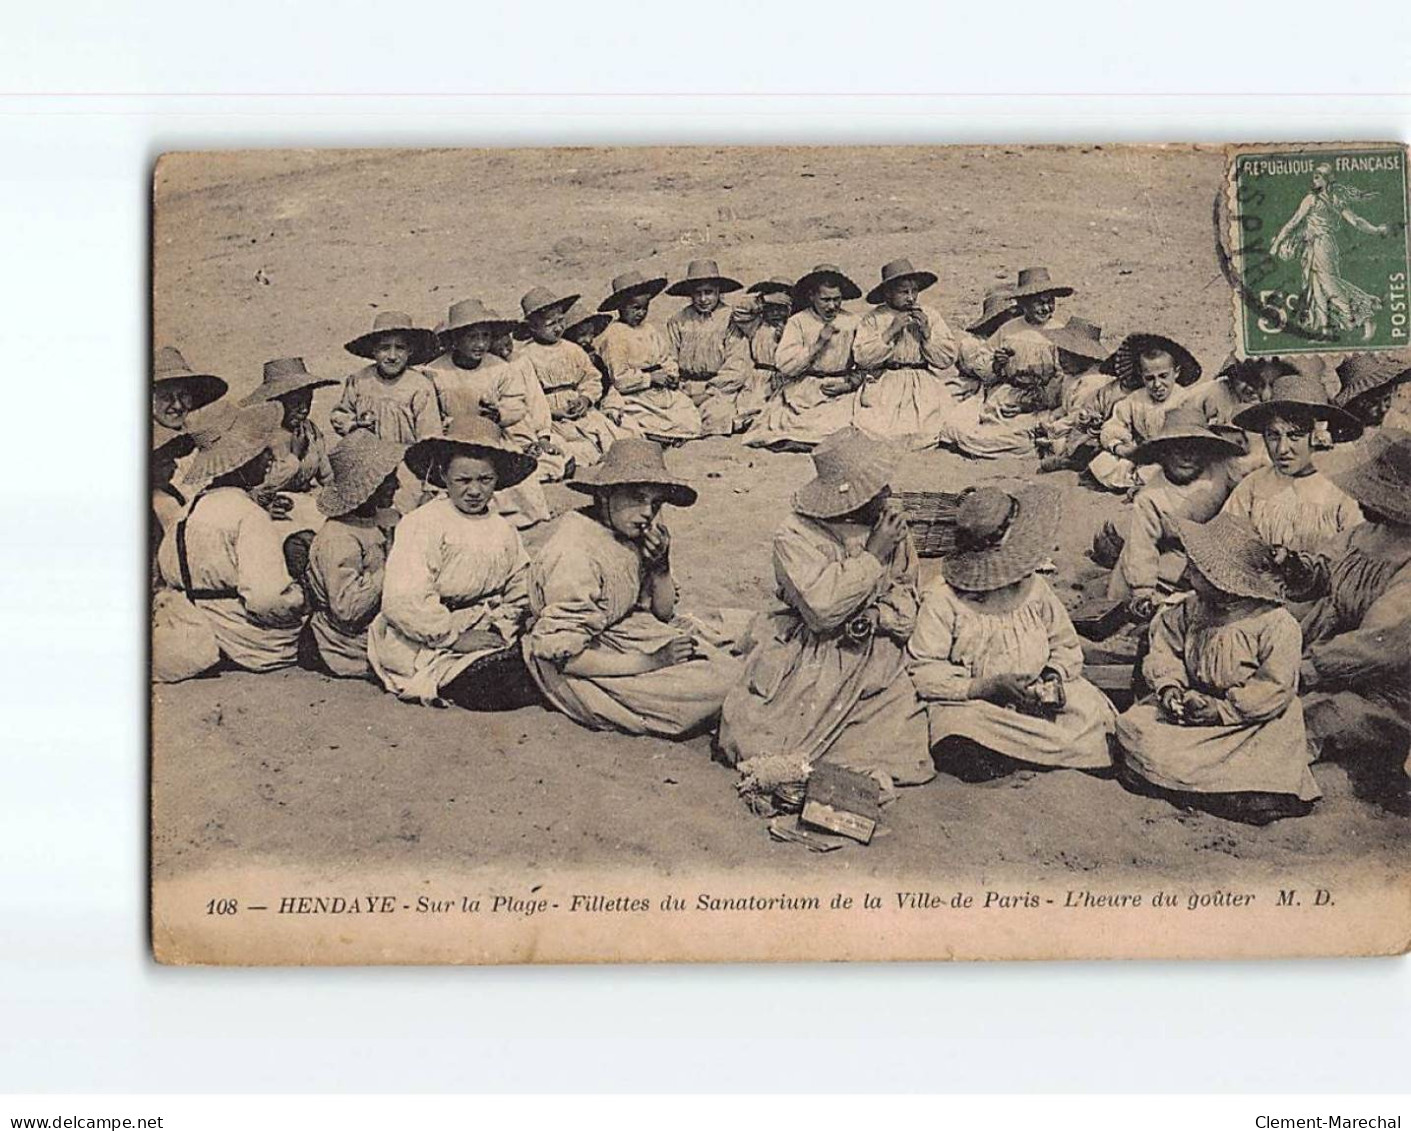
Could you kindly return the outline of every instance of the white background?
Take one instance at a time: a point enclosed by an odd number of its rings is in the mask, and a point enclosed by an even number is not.
[[[886,2],[866,6],[723,0],[628,5],[413,3],[30,3],[7,6],[0,45],[0,289],[7,391],[0,496],[0,1091],[153,1091],[822,1089],[1377,1091],[1405,1086],[1411,1035],[1411,965],[1404,961],[1201,964],[523,969],[171,970],[149,962],[145,928],[144,436],[147,389],[147,198],[151,161],[163,149],[246,145],[775,143],[1119,140],[1406,139],[1411,122],[1411,19],[1407,5],[1186,3],[1168,6]]]

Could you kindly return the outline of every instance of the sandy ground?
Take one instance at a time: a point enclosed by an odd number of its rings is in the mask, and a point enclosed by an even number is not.
[[[985,286],[1036,263],[1080,288],[1061,310],[1098,321],[1112,337],[1143,328],[1178,337],[1213,371],[1231,347],[1230,297],[1216,262],[1211,212],[1222,164],[1215,150],[995,150],[733,150],[291,152],[171,159],[159,168],[155,220],[155,342],[177,344],[193,364],[228,376],[235,397],[255,386],[263,359],[302,354],[313,371],[341,378],[355,366],[340,344],[367,329],[377,308],[404,309],[429,326],[457,299],[476,294],[505,312],[535,282],[600,298],[611,276],[633,266],[677,277],[688,259],[709,255],[745,281],[836,262],[868,289],[882,263],[903,254],[941,275],[933,299],[955,326],[975,320]],[[403,705],[373,685],[293,671],[263,676],[232,674],[155,689],[154,869],[159,878],[233,862],[415,866],[610,864],[663,870],[781,866],[813,874],[885,875],[920,869],[1047,877],[1138,868],[1194,877],[1262,879],[1359,858],[1378,869],[1406,864],[1411,823],[1357,797],[1341,767],[1317,768],[1326,796],[1311,816],[1260,830],[1180,811],[1078,773],[1023,774],[981,787],[945,777],[902,795],[875,844],[822,857],[772,840],[734,795],[734,773],[711,762],[706,738],[679,744],[589,732],[543,709],[489,717]],[[669,462],[701,489],[697,507],[669,514],[685,604],[763,607],[772,599],[768,535],[811,470],[807,456],[754,453],[732,438],[687,444]],[[1057,589],[1068,600],[1097,570],[1082,556],[1104,518],[1121,518],[1121,500],[1085,489],[1070,472],[1045,478],[1066,489]],[[975,482],[1032,478],[1034,459],[977,463],[931,451],[906,458],[897,487],[955,490]],[[319,391],[314,417],[323,422],[338,390]],[[579,497],[553,487],[556,512]],[[676,300],[662,299],[651,316],[664,321]]]

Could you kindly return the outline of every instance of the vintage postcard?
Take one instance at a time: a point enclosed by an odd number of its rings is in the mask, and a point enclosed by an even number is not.
[[[154,170],[151,515],[152,934],[157,959],[175,964],[510,963],[1400,955],[1411,945],[1411,382],[1405,146],[1361,142],[1336,145],[275,151],[169,153]]]

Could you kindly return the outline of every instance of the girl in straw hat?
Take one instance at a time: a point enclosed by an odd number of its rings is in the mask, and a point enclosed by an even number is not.
[[[823,263],[801,278],[795,286],[794,299],[799,311],[787,321],[775,352],[779,390],[745,436],[746,445],[791,450],[809,450],[825,437],[852,424],[854,415],[855,391],[860,381],[854,369],[852,349],[859,319],[842,307],[845,301],[861,297],[861,289],[837,268]]]
[[[936,283],[935,273],[915,270],[908,259],[899,259],[885,265],[881,271],[882,282],[866,296],[875,307],[858,324],[853,347],[855,364],[867,374],[859,391],[854,420],[856,426],[877,435],[905,442],[914,450],[934,447],[942,421],[954,410],[955,399],[940,374],[954,365],[960,352],[954,335],[936,308],[921,303],[921,293]]]
[[[1397,353],[1353,354],[1335,368],[1342,385],[1332,402],[1346,411],[1363,425],[1363,435],[1356,441],[1341,445],[1335,452],[1320,459],[1320,468],[1326,473],[1351,468],[1365,462],[1379,449],[1383,429],[1411,430],[1411,414],[1403,394],[1411,380],[1411,350]]]
[[[621,424],[620,414],[601,401],[611,387],[607,366],[598,351],[597,340],[612,322],[612,316],[604,312],[591,310],[580,297],[565,314],[564,339],[577,345],[585,352],[602,380],[599,392],[599,399],[605,414],[616,423]]]
[[[154,445],[163,444],[174,435],[186,431],[188,415],[219,400],[228,390],[227,383],[217,376],[193,372],[179,351],[170,346],[157,349],[153,362],[152,399],[152,416],[155,436]]]
[[[1047,333],[1065,326],[1066,319],[1056,317],[1057,299],[1075,294],[1074,288],[1053,282],[1046,267],[1032,267],[1020,270],[1012,292],[1012,302],[1020,317],[1001,321],[988,341],[993,353],[993,377],[985,380],[986,385],[997,384],[1001,387],[990,394],[1002,404],[1018,396],[1016,391],[1043,387],[1058,378],[1058,356]]]
[[[776,359],[777,347],[784,327],[793,310],[790,292],[772,289],[766,292],[750,294],[737,301],[732,312],[732,329],[726,343],[726,358],[718,381],[722,388],[733,389],[736,432],[748,430],[780,389]]]
[[[330,413],[330,425],[342,437],[359,428],[371,430],[379,439],[405,444],[440,435],[442,426],[435,390],[430,378],[418,368],[442,351],[432,330],[415,327],[410,317],[402,312],[385,311],[375,315],[372,330],[349,341],[344,348],[355,356],[369,359],[371,363],[346,378],[340,400]]]
[[[722,302],[722,296],[740,290],[742,283],[721,274],[714,260],[697,260],[689,263],[685,277],[667,289],[667,295],[689,298],[689,302],[668,319],[667,332],[684,388],[702,415],[702,435],[729,435],[736,430],[733,397],[718,388],[716,380],[725,360],[725,345],[730,328],[731,312]]]
[[[600,464],[581,473],[568,486],[592,497],[591,507],[560,516],[530,569],[529,600],[535,620],[524,649],[531,670],[549,702],[582,726],[677,738],[713,725],[726,692],[739,676],[740,664],[727,650],[747,623],[748,613],[722,614],[706,619],[679,613],[670,560],[670,534],[658,516],[663,503],[691,507],[697,492],[667,469],[660,446],[643,438],[630,437],[616,441]]]
[[[1136,450],[1134,461],[1140,465],[1159,464],[1158,469],[1137,492],[1121,553],[1109,581],[1108,597],[1126,602],[1135,618],[1146,621],[1154,614],[1157,602],[1172,595],[1185,575],[1186,559],[1179,532],[1180,521],[1207,522],[1221,510],[1236,481],[1230,467],[1243,453],[1240,445],[1206,427],[1196,406],[1179,405],[1168,414],[1161,432]]]
[[[1355,440],[1363,430],[1359,421],[1329,403],[1320,383],[1310,375],[1295,373],[1277,378],[1272,385],[1273,398],[1244,410],[1234,417],[1234,424],[1245,431],[1261,433],[1271,464],[1250,472],[1233,490],[1222,512],[1248,521],[1267,545],[1292,551],[1317,552],[1327,543],[1363,520],[1356,503],[1313,465],[1313,432],[1319,421],[1326,421],[1335,441]]]
[[[679,369],[668,334],[646,321],[650,303],[666,286],[665,277],[648,278],[634,270],[613,278],[611,294],[599,305],[601,311],[618,316],[602,333],[597,344],[612,388],[603,402],[620,412],[624,428],[667,445],[701,437],[703,425],[700,410],[680,387]]]
[[[316,534],[310,547],[305,582],[312,614],[309,621],[309,636],[316,667],[338,677],[369,678],[372,674],[367,655],[367,630],[380,608],[389,536],[377,521],[391,506],[398,484],[397,472],[406,450],[403,445],[379,440],[366,430],[356,430],[335,447],[330,456],[333,476],[317,497],[317,507],[328,520]]]
[[[1204,808],[1231,819],[1256,824],[1307,813],[1321,793],[1311,773],[1303,714],[1297,695],[1301,638],[1298,624],[1282,603],[1283,593],[1272,554],[1247,522],[1219,515],[1205,525],[1182,521],[1179,529],[1189,560],[1194,593],[1153,620],[1143,674],[1155,695],[1124,712],[1117,721],[1117,738],[1125,754],[1125,782],[1143,792],[1150,786],[1176,795],[1176,803]]]
[[[1057,331],[1044,331],[1055,362],[1044,381],[1033,380],[1022,385],[990,382],[976,398],[965,397],[942,421],[936,441],[972,458],[985,459],[1033,455],[1041,437],[1051,446],[1070,435],[1066,414],[1077,414],[1073,405],[1062,400],[1066,390],[1076,400],[1089,385],[1087,379],[1107,354],[1100,327],[1076,317]],[[1074,456],[1065,448],[1065,467]],[[1075,445],[1081,445],[1081,437],[1072,435]]]
[[[338,384],[335,380],[318,377],[308,372],[302,358],[284,358],[264,363],[261,385],[243,400],[241,404],[274,403],[280,404],[283,415],[272,451],[274,458],[258,498],[277,517],[289,517],[296,529],[318,529],[324,517],[313,505],[312,488],[332,482],[332,470],[323,433],[310,418],[314,389]]]
[[[495,490],[521,482],[534,472],[534,459],[513,449],[494,425],[480,417],[466,417],[454,422],[446,437],[420,441],[407,449],[405,463],[415,476],[446,491],[401,519],[385,568],[381,609],[367,632],[368,663],[386,689],[403,700],[437,706],[454,703],[472,710],[501,710],[525,705],[535,698],[517,648],[528,604],[525,586],[528,560],[518,532],[491,506]]]
[[[1201,375],[1201,367],[1190,352],[1172,339],[1149,333],[1130,334],[1103,365],[1108,371],[1121,378],[1136,376],[1142,386],[1118,401],[1099,431],[1099,450],[1088,463],[1087,471],[1098,484],[1110,490],[1126,492],[1140,485],[1144,478],[1132,458],[1141,446],[1161,431],[1166,415],[1176,402],[1175,391],[1193,384]]]
[[[629,432],[611,421],[600,409],[603,380],[583,348],[563,338],[567,313],[580,296],[575,294],[559,296],[544,287],[534,287],[521,298],[521,305],[529,341],[510,364],[518,368],[527,389],[536,385],[543,395],[528,419],[537,436],[537,445],[547,478],[562,478],[570,474],[569,463],[581,469],[597,463],[613,440]]]
[[[446,352],[426,369],[434,384],[444,425],[449,429],[462,420],[480,416],[502,427],[506,440],[520,452],[538,457],[541,450],[537,427],[548,430],[550,415],[540,387],[524,367],[513,367],[489,351],[495,333],[515,331],[521,324],[501,317],[475,298],[452,303],[439,336]],[[495,493],[496,510],[520,530],[548,520],[551,512],[539,477],[548,475],[542,466],[537,475],[515,486],[502,488]],[[545,452],[547,464],[554,456]]]
[[[1108,739],[1116,713],[1104,695],[1082,676],[1082,651],[1069,615],[1046,580],[1034,573],[1053,549],[1062,513],[1057,492],[1037,487],[1011,494],[993,486],[970,491],[957,511],[955,548],[925,593],[908,650],[908,667],[917,692],[927,704],[931,749],[938,767],[965,780],[983,780],[1010,772],[1023,763],[1051,768],[1104,769],[1111,764]]]
[[[271,517],[253,498],[269,469],[282,410],[266,402],[238,410],[215,438],[195,454],[185,480],[201,486],[183,517],[165,537],[158,553],[158,566],[165,585],[182,591],[208,620],[222,656],[236,666],[259,673],[293,665],[297,657],[297,643],[306,607],[304,590],[288,573],[281,536]]]
[[[1405,771],[1395,788],[1404,804],[1411,759],[1407,754],[1411,738],[1411,434],[1383,434],[1377,451],[1364,463],[1332,475],[1339,486],[1358,502],[1366,521],[1350,530],[1333,545],[1310,579],[1305,575],[1299,597],[1322,596],[1302,620],[1305,650],[1300,680],[1309,731],[1324,756],[1374,751],[1374,773]]]
[[[794,494],[794,512],[774,534],[773,559],[781,608],[772,613],[742,678],[725,700],[719,737],[719,753],[732,766],[771,754],[809,765],[824,761],[878,777],[885,786],[921,784],[935,775],[926,749],[925,720],[903,665],[903,648],[912,631],[918,607],[917,559],[900,505],[890,498],[889,480],[899,455],[889,444],[849,427],[824,439],[812,453],[817,475]]]

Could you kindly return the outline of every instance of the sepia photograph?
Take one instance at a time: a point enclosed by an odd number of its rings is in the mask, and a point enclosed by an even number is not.
[[[1405,146],[1350,142],[1284,145],[256,150],[165,153],[153,170],[150,568],[152,949],[161,963],[217,965],[1242,957],[1401,954],[1411,942],[1411,359]]]

